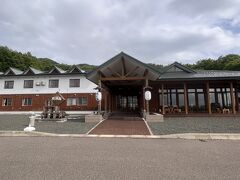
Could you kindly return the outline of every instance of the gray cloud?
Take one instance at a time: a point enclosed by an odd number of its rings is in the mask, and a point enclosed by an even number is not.
[[[238,1],[216,0],[209,1],[177,0],[154,1],[135,0],[125,1],[102,0],[96,1],[80,0],[51,0],[53,1],[43,0],[31,1],[3,0],[0,7],[0,44],[21,51],[30,51],[35,55],[39,57],[47,57],[52,58],[60,62],[72,64],[83,63],[100,64],[121,51],[124,51],[137,58],[146,62],[152,62],[164,64],[168,64],[174,61],[187,62],[194,62],[200,58],[217,57],[229,53],[240,53],[239,48],[240,35],[236,29],[240,28],[239,18],[240,12],[240,4]],[[222,22],[230,24],[227,28]]]

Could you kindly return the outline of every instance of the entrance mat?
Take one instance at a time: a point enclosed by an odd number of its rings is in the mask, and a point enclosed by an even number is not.
[[[112,119],[110,120],[106,120],[99,124],[96,128],[92,130],[89,134],[96,134],[101,135],[99,134],[114,135],[150,135],[149,131],[144,121],[142,120],[137,120],[139,121],[133,120],[126,120],[120,121],[122,120],[116,120]]]

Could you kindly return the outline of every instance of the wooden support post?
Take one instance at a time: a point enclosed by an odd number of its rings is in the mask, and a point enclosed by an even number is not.
[[[107,104],[108,100],[107,96],[107,92],[105,92],[105,102],[104,100],[105,104],[103,105],[105,105],[104,109],[106,113],[107,111]]]
[[[238,91],[239,90],[235,89],[235,93],[236,107],[236,114],[239,110],[239,104],[238,95]]]
[[[185,110],[185,114],[188,114],[188,107],[187,94],[187,86],[185,82],[184,85],[184,100]]]
[[[209,83],[207,80],[206,84],[206,88],[207,98],[207,103],[208,113],[211,114],[212,114],[211,106],[211,102],[209,90]]]
[[[108,112],[111,112],[110,103],[111,105],[111,95],[109,91],[108,93],[108,102],[107,100],[108,104]]]
[[[110,98],[110,110],[112,113],[113,109],[113,95],[111,93]]]
[[[164,107],[164,84],[162,84],[161,87],[161,91],[162,105],[162,114],[165,114]]]
[[[230,92],[231,96],[232,108],[233,114],[236,114],[236,106],[235,95],[233,91],[233,84],[234,83],[230,82]]]

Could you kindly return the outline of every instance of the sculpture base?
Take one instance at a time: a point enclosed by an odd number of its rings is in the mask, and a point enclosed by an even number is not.
[[[29,127],[24,128],[24,131],[27,132],[35,131],[35,127],[27,126]]]

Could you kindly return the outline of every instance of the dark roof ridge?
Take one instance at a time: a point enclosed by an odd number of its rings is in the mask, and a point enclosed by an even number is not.
[[[180,62],[175,61],[175,62],[163,68],[163,72],[161,73],[165,73],[174,66],[175,66],[180,69],[188,73],[196,73],[196,71],[190,68],[179,63]]]

